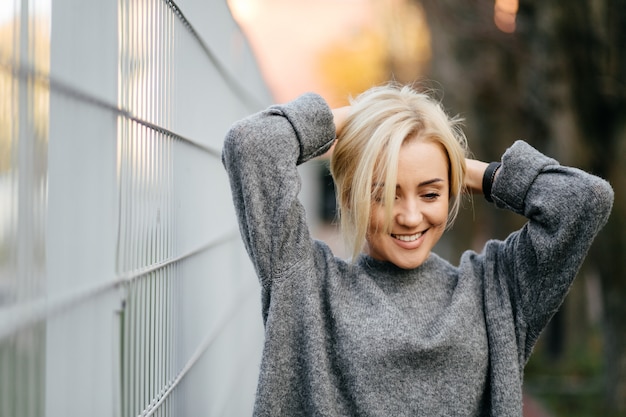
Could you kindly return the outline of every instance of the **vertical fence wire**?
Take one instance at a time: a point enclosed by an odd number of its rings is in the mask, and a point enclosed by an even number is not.
[[[49,90],[31,77],[20,78],[3,68],[0,72],[0,176],[0,308],[23,303],[40,296],[43,290],[46,264],[45,239],[47,196],[47,172],[46,167],[48,142]],[[11,415],[42,415],[44,394],[43,375],[45,356],[42,348],[45,344],[45,328],[41,324],[22,329],[0,343],[0,416]],[[0,40],[0,59],[21,63],[45,72],[49,71],[49,16],[42,13],[42,2],[32,2],[13,0],[1,6],[13,14],[12,19],[4,23]]]
[[[177,141],[166,133],[120,118],[122,136],[119,144],[121,225],[118,260],[119,273],[125,273],[165,261],[175,255],[175,243],[173,187],[173,150]],[[139,415],[145,410],[151,409],[167,389],[177,370],[174,356],[175,342],[172,331],[173,319],[172,287],[177,275],[175,266],[168,266],[141,277],[128,287],[123,340],[122,399],[123,415]],[[120,90],[119,94],[120,106],[141,119],[166,128],[170,127],[174,44],[176,37],[173,14],[164,1],[120,0]],[[163,415],[167,415],[171,401],[162,404]]]

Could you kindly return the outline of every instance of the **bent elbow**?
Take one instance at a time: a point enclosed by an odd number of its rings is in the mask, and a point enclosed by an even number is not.
[[[595,177],[591,187],[591,197],[588,202],[588,208],[590,214],[592,212],[598,223],[598,230],[600,230],[607,222],[613,206],[614,198],[614,190],[608,181],[598,177]]]
[[[250,147],[250,143],[254,141],[254,128],[247,118],[238,121],[233,124],[227,132],[225,136],[221,155],[222,163],[227,167],[233,162],[239,160],[242,156],[250,153],[245,150]]]

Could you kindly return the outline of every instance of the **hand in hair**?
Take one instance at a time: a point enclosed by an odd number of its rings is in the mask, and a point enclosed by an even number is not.
[[[351,110],[351,106],[345,106],[333,109],[332,110],[334,121],[336,134],[336,138],[339,137],[340,133]],[[325,153],[320,157],[325,158],[329,158],[332,154],[334,147],[334,143],[333,146]]]
[[[340,133],[351,110],[351,106],[346,106],[338,108],[332,109],[334,120],[336,135],[338,137]]]
[[[479,194],[483,192],[482,185],[482,181],[484,173],[488,165],[487,163],[478,160],[470,159],[466,159],[466,171],[464,184],[467,191],[474,194]]]

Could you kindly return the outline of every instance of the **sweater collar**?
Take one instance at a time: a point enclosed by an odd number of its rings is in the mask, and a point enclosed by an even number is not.
[[[357,259],[356,264],[373,275],[382,276],[388,276],[396,278],[410,278],[423,273],[431,269],[436,262],[437,255],[432,252],[423,264],[413,269],[403,269],[390,262],[375,259],[365,253],[361,253]]]

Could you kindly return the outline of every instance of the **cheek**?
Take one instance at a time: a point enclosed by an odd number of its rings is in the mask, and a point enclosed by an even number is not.
[[[429,216],[432,223],[443,228],[447,225],[448,216],[449,212],[449,207],[448,200],[438,202],[438,203],[432,206],[429,212]]]
[[[385,221],[384,216],[384,208],[383,208],[376,204],[373,204],[370,209],[370,213],[368,229],[368,235],[373,235],[379,232],[384,229],[384,225]]]

